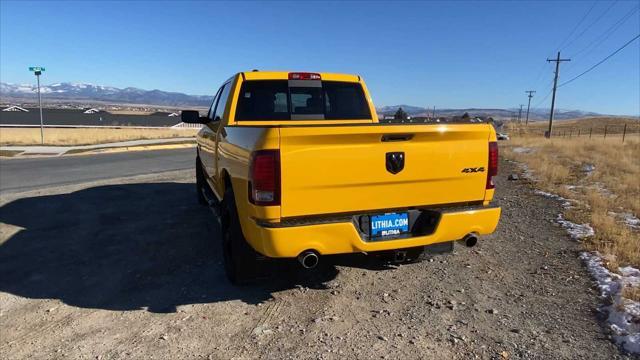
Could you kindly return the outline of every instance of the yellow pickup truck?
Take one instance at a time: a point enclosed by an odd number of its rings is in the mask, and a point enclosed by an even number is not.
[[[462,124],[438,123],[412,124],[380,124],[373,103],[363,79],[356,75],[324,73],[251,71],[235,74],[220,87],[206,117],[193,110],[182,111],[182,122],[204,124],[197,137],[196,182],[198,201],[213,208],[221,223],[223,260],[228,278],[234,283],[249,281],[260,270],[260,262],[267,258],[296,258],[306,269],[316,266],[323,255],[354,253],[376,254],[390,253],[397,262],[416,260],[426,248],[437,246],[452,249],[453,241],[460,240],[470,246],[475,245],[479,235],[491,234],[496,229],[501,209],[492,204],[494,189],[493,177],[497,174],[498,154],[496,135],[492,125],[484,123]]]

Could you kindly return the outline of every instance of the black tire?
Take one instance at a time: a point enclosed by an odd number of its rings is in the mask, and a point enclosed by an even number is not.
[[[207,201],[203,194],[204,186],[206,186],[206,182],[204,172],[203,173],[201,162],[199,157],[197,157],[195,166],[196,172],[196,192],[197,200],[198,204],[203,205],[208,205]]]
[[[247,242],[242,232],[236,208],[234,194],[231,189],[227,189],[221,206],[222,212],[222,250],[224,267],[227,277],[232,284],[236,285],[245,284],[258,277],[259,255]]]

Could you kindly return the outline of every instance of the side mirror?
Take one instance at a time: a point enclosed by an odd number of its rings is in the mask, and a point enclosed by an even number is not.
[[[198,111],[192,110],[183,110],[181,113],[181,121],[184,123],[196,123],[205,124],[209,122],[211,120],[207,117],[201,117]]]

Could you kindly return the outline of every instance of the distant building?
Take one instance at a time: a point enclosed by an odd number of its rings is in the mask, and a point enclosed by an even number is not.
[[[26,109],[18,106],[11,106],[4,109],[2,109],[2,111],[9,112],[28,112],[30,111]]]

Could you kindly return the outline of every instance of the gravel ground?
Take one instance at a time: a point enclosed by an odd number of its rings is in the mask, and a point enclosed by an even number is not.
[[[561,210],[557,202],[533,194],[526,181],[506,181],[507,174],[516,171],[510,163],[503,162],[497,182],[497,197],[504,211],[497,233],[482,239],[474,249],[458,245],[452,254],[435,256],[424,262],[399,266],[385,266],[362,256],[327,258],[321,270],[309,273],[284,263],[260,284],[236,288],[229,285],[222,274],[217,225],[209,212],[195,205],[191,171],[124,179],[110,184],[99,183],[4,196],[0,204],[0,358],[71,358],[100,359],[139,358],[238,358],[331,358],[401,359],[450,358],[627,359],[610,341],[597,310],[598,296],[579,258],[580,244],[571,240],[553,221]]]

